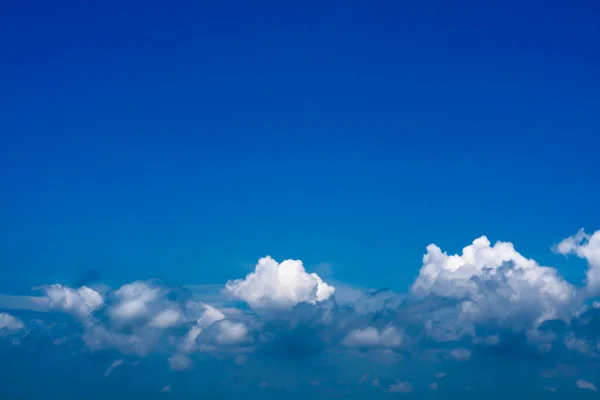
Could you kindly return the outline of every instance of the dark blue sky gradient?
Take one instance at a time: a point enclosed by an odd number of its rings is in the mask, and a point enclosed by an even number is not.
[[[0,9],[0,267],[5,270],[0,286],[3,292],[24,290],[35,284],[73,281],[94,270],[108,283],[155,277],[179,283],[218,283],[244,275],[260,255],[303,259],[308,266],[329,262],[335,278],[365,286],[404,289],[416,276],[426,244],[433,242],[454,253],[480,235],[513,242],[524,255],[561,268],[561,274],[579,281],[584,271],[549,252],[550,245],[584,227],[591,231],[600,228],[598,205],[600,194],[600,23],[599,2],[463,1],[457,2],[426,1],[390,2],[330,1],[227,1],[178,3],[148,1],[56,2],[34,1],[3,2]]]

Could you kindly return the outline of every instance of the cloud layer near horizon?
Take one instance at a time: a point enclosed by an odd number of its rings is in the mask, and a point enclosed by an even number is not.
[[[600,288],[600,231],[587,235],[583,230],[553,246],[553,251],[566,255],[573,254],[588,261],[586,285],[576,286],[564,280],[554,268],[543,266],[519,253],[510,242],[491,243],[485,236],[477,238],[459,254],[449,255],[433,244],[427,247],[419,274],[408,293],[401,294],[390,291],[355,291],[359,294],[342,303],[336,301],[336,288],[314,273],[308,273],[300,260],[286,260],[279,263],[270,257],[260,259],[255,269],[244,278],[228,281],[219,291],[208,296],[197,287],[169,288],[157,281],[135,281],[113,289],[91,285],[72,288],[57,283],[41,287],[42,296],[18,296],[0,295],[0,308],[11,311],[0,313],[0,336],[12,338],[13,347],[37,335],[64,335],[53,339],[53,346],[96,352],[116,352],[129,357],[143,358],[161,356],[172,370],[189,370],[208,359],[231,359],[237,366],[284,359],[292,363],[308,360],[328,361],[346,359],[357,363],[352,369],[356,374],[369,365],[368,371],[378,370],[380,365],[400,367],[405,359],[425,369],[450,363],[478,363],[482,354],[488,357],[534,357],[540,369],[576,362],[577,389],[594,391],[596,386],[585,373],[600,356],[600,307],[593,301]],[[381,371],[370,387],[393,393],[411,393],[419,387],[419,383],[391,380],[381,389],[379,379],[393,379]],[[438,390],[440,382],[422,384],[430,390]],[[286,381],[278,369],[271,379]],[[61,314],[68,316],[67,320],[53,317]],[[117,361],[111,372],[122,363]]]

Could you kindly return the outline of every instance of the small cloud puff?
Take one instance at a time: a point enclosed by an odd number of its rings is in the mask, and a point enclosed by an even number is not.
[[[246,302],[253,308],[290,308],[301,302],[314,304],[328,299],[333,295],[335,288],[327,284],[315,273],[310,274],[306,272],[301,261],[297,260],[288,260],[278,263],[272,258],[268,256],[259,260],[254,272],[249,274],[243,279],[231,280],[226,283],[226,291],[232,295]]]
[[[366,348],[381,347],[387,347],[392,348],[400,346],[402,343],[402,336],[394,326],[389,326],[380,331],[374,327],[368,327],[364,329],[356,329],[351,331],[343,340],[343,344],[348,347]]]
[[[591,382],[586,381],[582,379],[578,379],[580,380],[577,380],[576,385],[578,388],[584,390],[597,391],[597,388],[595,384]]]
[[[12,333],[20,330],[24,328],[25,324],[19,319],[5,312],[0,312],[0,333],[5,332]]]
[[[175,354],[168,359],[169,365],[172,370],[177,371],[187,370],[187,369],[191,368],[192,364],[192,360],[187,356],[183,354]]]
[[[182,316],[181,311],[174,309],[167,309],[160,312],[155,316],[151,320],[149,324],[154,328],[165,329],[172,327],[176,325],[181,322]]]
[[[237,322],[233,322],[229,320],[223,320],[215,324],[218,328],[215,336],[215,342],[222,345],[233,345],[241,343],[248,339],[248,329],[243,323]]]
[[[409,383],[405,382],[397,382],[399,383],[389,385],[388,390],[388,392],[395,393],[408,393],[413,391],[414,390],[413,386]]]
[[[150,311],[150,304],[160,296],[160,288],[154,287],[145,282],[137,281],[121,286],[113,295],[116,302],[109,311],[109,315],[118,320],[125,321],[136,319],[147,316]]]
[[[86,286],[75,289],[58,284],[54,284],[43,288],[50,308],[73,314],[79,317],[87,317],[96,310],[103,306],[104,302],[102,295],[96,291]]]
[[[450,357],[451,357],[456,360],[461,361],[465,361],[470,359],[471,357],[471,351],[467,349],[461,348],[457,348],[459,349],[455,349],[450,352]]]
[[[588,262],[589,266],[586,276],[587,280],[587,287],[592,294],[600,294],[600,230],[592,234],[586,234],[582,228],[577,234],[565,239],[553,247],[554,252],[565,255],[574,254]]]

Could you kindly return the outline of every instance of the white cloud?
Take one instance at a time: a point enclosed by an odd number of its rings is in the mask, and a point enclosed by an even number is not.
[[[5,312],[0,312],[0,333],[5,331],[8,332],[13,332],[21,330],[25,327],[24,323],[19,319]]]
[[[203,303],[194,303],[192,307],[203,309],[201,317],[197,319],[196,324],[190,328],[183,341],[181,350],[185,352],[193,352],[196,348],[196,341],[203,331],[217,322],[225,319],[226,318],[225,314],[218,309],[210,305]]]
[[[586,234],[582,228],[577,234],[565,239],[552,248],[556,252],[565,255],[574,254],[581,258],[585,259],[589,265],[587,272],[587,285],[589,290],[594,294],[600,293],[600,229],[592,234]]]
[[[160,312],[155,316],[152,319],[149,324],[154,328],[165,329],[172,327],[176,325],[181,322],[182,316],[181,311],[174,309],[167,309]]]
[[[288,260],[278,263],[271,257],[260,258],[255,270],[243,279],[234,280],[226,282],[226,291],[248,303],[252,308],[289,308],[301,302],[305,302],[314,304],[326,300],[332,296],[335,289],[321,280],[315,272],[310,274],[306,272],[301,261],[297,260]]]
[[[242,343],[248,339],[248,329],[243,323],[228,321],[230,320],[220,320],[217,324],[218,329],[216,335],[215,340],[218,344],[227,345],[232,345]]]
[[[579,379],[578,381],[577,379],[576,385],[578,388],[584,390],[597,391],[597,388],[595,384],[591,382],[583,380],[584,379]]]
[[[169,385],[165,386],[161,389],[162,394],[163,393],[166,393],[171,391],[171,386]]]
[[[207,304],[202,304],[205,310],[201,317],[197,321],[198,326],[204,329],[218,321],[225,319],[225,314],[218,309],[212,306]]]
[[[104,304],[104,300],[100,294],[94,290],[85,286],[75,289],[58,284],[54,284],[43,288],[48,300],[48,306],[52,309],[56,309],[71,313],[81,317],[86,317],[99,308]]]
[[[332,301],[318,307],[296,307],[292,312],[288,308],[300,303],[317,304],[331,297],[334,289],[314,274],[307,274],[300,261],[287,260],[279,264],[270,258],[261,259],[255,270],[243,279],[228,282],[219,297],[212,297],[205,288],[201,293],[189,288],[171,290],[148,282],[134,282],[105,294],[106,313],[93,313],[105,305],[103,295],[87,287],[72,289],[57,285],[47,287],[42,308],[37,301],[4,296],[8,304],[32,304],[43,310],[61,309],[80,317],[85,332],[67,337],[82,339],[89,350],[113,348],[129,355],[163,354],[174,371],[192,367],[192,352],[203,352],[215,357],[229,357],[238,364],[254,365],[254,358],[293,350],[310,356],[322,352],[365,360],[365,364],[376,361],[378,368],[385,364],[394,365],[402,355],[397,349],[401,348],[415,360],[426,363],[471,360],[473,345],[479,350],[481,345],[511,345],[509,327],[529,335],[531,349],[541,343],[556,349],[547,357],[566,354],[562,345],[590,356],[598,353],[595,342],[587,339],[597,310],[580,307],[585,299],[577,295],[577,289],[562,279],[554,269],[542,266],[516,252],[510,243],[499,242],[492,246],[486,237],[475,240],[458,255],[448,255],[434,245],[428,246],[421,271],[408,295],[401,295],[390,290],[368,291],[352,287],[344,304]],[[381,390],[400,392],[413,390],[409,383],[388,381],[390,375],[382,375],[382,381],[365,375],[360,382],[381,385]],[[439,379],[446,375],[428,369],[424,389],[445,389]],[[455,340],[465,334],[472,334],[472,341],[466,339],[451,347],[434,345],[427,339],[442,338]],[[581,247],[582,240],[557,245],[564,253]],[[534,330],[543,320],[563,316],[567,324],[550,322],[538,331]],[[10,315],[0,312],[0,330],[6,329]],[[120,364],[118,360],[106,370],[107,377]],[[252,310],[229,296],[225,292],[246,301]],[[207,296],[217,307],[204,303]],[[571,314],[574,321],[570,326],[567,319]],[[571,375],[571,384],[579,375]]]
[[[438,383],[434,382],[429,385],[429,386],[431,390],[437,390],[438,388]]]
[[[398,383],[390,385],[389,384],[388,390],[389,392],[396,393],[408,393],[414,391],[413,387],[410,383],[406,382],[398,382]]]
[[[152,286],[144,282],[138,281],[121,286],[113,295],[116,300],[116,304],[110,309],[109,314],[114,318],[120,320],[130,320],[146,316],[150,312],[149,305],[160,296],[160,289]]]
[[[561,278],[555,269],[538,265],[536,261],[526,258],[516,251],[510,242],[498,242],[492,246],[486,237],[482,236],[463,249],[462,254],[449,255],[433,244],[428,246],[419,275],[412,287],[412,294],[418,298],[425,298],[432,296],[453,299],[458,303],[455,316],[452,312],[440,319],[433,318],[429,323],[431,332],[453,330],[459,336],[466,333],[474,334],[473,327],[475,323],[493,319],[517,330],[532,328],[549,319],[570,317],[575,295],[574,287]],[[440,322],[444,326],[437,327]]]
[[[471,351],[467,349],[463,348],[457,348],[459,349],[455,349],[450,352],[450,356],[454,359],[460,361],[466,361],[470,359],[471,357]]]
[[[400,346],[402,343],[402,336],[394,326],[388,326],[380,331],[374,327],[368,327],[364,329],[357,329],[353,330],[344,338],[343,343],[345,346],[352,347],[366,348],[375,347],[389,347],[391,348]]]

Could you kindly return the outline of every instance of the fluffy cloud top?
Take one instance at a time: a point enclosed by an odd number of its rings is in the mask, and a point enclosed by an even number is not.
[[[520,329],[539,326],[544,321],[555,318],[569,318],[575,294],[575,288],[560,277],[554,268],[540,266],[536,261],[526,258],[516,251],[512,243],[499,241],[492,246],[486,237],[482,236],[463,249],[462,254],[449,255],[433,244],[428,246],[419,275],[412,287],[412,293],[421,298],[432,296],[459,300],[457,320],[452,323],[474,323],[491,320]]]
[[[119,320],[131,320],[147,316],[150,311],[149,305],[160,296],[160,289],[152,286],[144,282],[137,281],[132,283],[124,285],[117,290],[113,295],[116,301],[109,312],[112,317]]]
[[[20,330],[25,327],[24,323],[19,319],[9,314],[4,312],[0,312],[0,333],[3,331],[12,332]]]
[[[218,328],[216,333],[215,340],[218,344],[227,345],[231,345],[238,344],[244,342],[247,338],[248,332],[248,328],[242,323],[238,322],[234,322],[227,320],[222,320],[216,324]]]
[[[45,293],[48,300],[48,306],[52,309],[60,310],[74,314],[80,317],[85,317],[101,307],[104,303],[103,297],[97,292],[89,287],[83,286],[77,289],[73,289],[59,284],[54,284],[44,288]]]
[[[260,258],[255,270],[243,279],[234,280],[226,282],[226,290],[231,294],[245,301],[253,308],[289,308],[303,302],[314,304],[326,300],[332,296],[335,288],[327,284],[315,273],[310,274],[306,272],[301,261],[297,260],[288,260],[278,263],[271,257]]]
[[[588,234],[582,229],[577,234],[565,239],[555,246],[554,250],[559,253],[565,255],[574,254],[588,262],[589,266],[587,273],[587,284],[590,291],[594,294],[600,293],[600,231],[597,231],[593,234]]]

